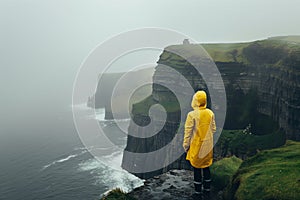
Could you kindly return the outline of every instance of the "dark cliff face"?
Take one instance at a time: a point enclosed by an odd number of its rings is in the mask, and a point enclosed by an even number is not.
[[[227,114],[224,129],[243,129],[251,123],[253,133],[259,135],[269,134],[279,130],[284,131],[288,139],[300,140],[300,43],[289,42],[273,39],[251,43],[233,44],[207,44],[203,46],[208,52],[214,60],[222,76],[226,90],[227,100]],[[144,126],[148,124],[150,119],[148,115],[149,108],[154,104],[158,103],[165,107],[167,111],[167,121],[159,133],[149,138],[144,139],[128,136],[126,151],[139,153],[144,152],[150,152],[158,149],[170,142],[180,127],[180,116],[182,111],[184,115],[191,109],[189,105],[191,97],[187,97],[187,103],[183,108],[179,108],[176,98],[168,89],[158,85],[153,85],[152,95],[138,104],[133,105],[132,112],[132,119],[139,125]],[[195,91],[200,89],[207,90],[206,84],[201,77],[186,60],[177,55],[168,51],[168,48],[180,49],[180,51],[188,51],[194,45],[178,45],[167,48],[160,57],[153,79],[163,81],[177,81],[161,75],[165,71],[164,64],[176,70],[184,76],[192,86]],[[175,168],[178,169],[190,169],[190,165],[185,160],[185,155],[182,155],[179,159],[166,167],[162,169],[152,172],[137,174],[136,175],[142,178],[148,178]],[[134,126],[130,125],[129,132],[136,132],[140,135],[144,129],[139,129]],[[126,154],[123,159],[123,163],[126,162]],[[159,120],[153,122],[161,125]],[[167,162],[168,156],[165,157]],[[132,165],[136,164],[132,161]],[[208,105],[210,108],[210,101]]]
[[[300,90],[300,43],[288,42],[283,41],[275,39],[242,44],[237,45],[233,45],[233,50],[226,46],[227,51],[218,50],[212,50],[211,45],[205,45],[215,61],[222,76],[225,84],[228,104],[227,111],[227,117],[224,129],[236,129],[245,128],[250,123],[254,129],[254,133],[260,135],[267,134],[280,128],[285,132],[288,139],[300,140],[300,104],[299,100]]]
[[[251,44],[243,50],[243,52],[250,62],[247,66],[246,79],[250,80],[248,84],[250,87],[255,89],[257,94],[256,98],[257,100],[257,105],[255,108],[258,114],[262,114],[270,118],[273,122],[262,120],[268,125],[264,127],[275,127],[277,126],[285,132],[288,139],[300,140],[300,104],[299,100],[300,90],[300,44],[295,46],[288,43],[284,43],[268,41],[267,42],[263,42]],[[257,56],[257,60],[253,59]],[[241,85],[245,85],[245,83],[241,83]],[[259,126],[259,122],[255,123]],[[276,43],[275,48],[273,43]],[[259,57],[258,55],[264,55]]]

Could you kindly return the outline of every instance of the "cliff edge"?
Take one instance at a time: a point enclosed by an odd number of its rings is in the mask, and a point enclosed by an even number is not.
[[[227,44],[201,44],[212,58],[216,64],[222,76],[226,91],[227,99],[227,114],[224,129],[231,130],[236,130],[245,129],[250,123],[251,127],[251,133],[255,135],[264,135],[282,131],[288,139],[296,140],[300,140],[300,48],[299,37],[278,37],[265,40],[247,43]],[[180,118],[181,112],[186,112],[189,110],[180,108],[177,100],[173,93],[166,88],[154,84],[151,96],[132,106],[132,120],[141,126],[145,126],[150,123],[149,108],[155,104],[161,104],[167,111],[167,120],[160,132],[152,137],[146,138],[139,138],[128,135],[127,145],[125,150],[129,152],[145,153],[154,151],[169,143],[176,134],[180,125]],[[174,81],[167,77],[161,76],[162,72],[167,69],[163,66],[169,66],[184,76],[189,82],[195,91],[200,89],[207,90],[207,86],[200,74],[197,73],[189,62],[175,53],[177,51],[185,51],[191,53],[191,58],[193,55],[193,49],[198,44],[187,44],[183,45],[175,45],[167,47],[161,55],[152,79],[162,81]],[[151,172],[136,174],[138,177],[147,178],[166,172],[171,169],[190,169],[190,165],[185,160],[184,154],[179,159],[162,169]],[[128,131],[137,134],[144,135],[144,129],[140,129],[130,125]],[[160,121],[155,121],[158,127],[161,126]],[[124,154],[123,163],[126,162],[126,152]],[[180,91],[180,80],[176,80]],[[184,107],[189,109],[189,103]],[[164,155],[167,162],[168,156],[169,155]],[[147,161],[147,155],[143,160]],[[135,165],[134,161],[130,164]],[[284,143],[284,141],[278,143]]]

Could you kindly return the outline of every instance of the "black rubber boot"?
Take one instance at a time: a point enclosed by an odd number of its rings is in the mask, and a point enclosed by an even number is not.
[[[202,193],[198,193],[196,192],[192,195],[192,199],[195,200],[202,200],[203,198],[202,197]]]
[[[211,179],[204,179],[203,182],[204,182],[203,187],[203,195],[204,199],[208,199],[206,200],[210,199],[210,191]]]
[[[197,194],[201,194],[202,192],[202,184],[203,183],[194,181],[195,191]]]

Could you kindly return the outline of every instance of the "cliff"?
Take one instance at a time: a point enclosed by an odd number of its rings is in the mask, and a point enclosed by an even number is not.
[[[88,97],[87,106],[93,108],[105,108],[105,119],[120,119],[129,118],[128,113],[128,106],[130,110],[133,104],[142,100],[146,96],[150,95],[152,89],[151,85],[145,85],[137,89],[134,93],[130,99],[129,104],[126,100],[127,96],[131,91],[130,87],[133,85],[128,85],[129,81],[126,82],[126,84],[122,84],[124,80],[130,80],[130,83],[135,83],[141,78],[145,81],[150,82],[152,78],[153,74],[153,68],[146,68],[134,70],[127,73],[123,72],[115,73],[107,73],[100,74],[96,91],[92,96]],[[112,103],[113,102],[114,109],[112,112]],[[112,102],[113,95],[115,97]],[[117,92],[114,94],[112,93]]]
[[[298,101],[300,93],[300,43],[282,40],[285,38],[280,37],[267,40],[250,43],[232,45],[228,45],[227,49],[221,53],[220,45],[204,45],[215,61],[222,75],[225,85],[228,98],[228,107],[227,120],[225,126],[226,129],[235,129],[245,127],[246,123],[252,124],[256,134],[264,134],[269,133],[278,127],[282,129],[286,134],[288,139],[300,140],[300,136],[299,132],[300,128],[300,102]],[[233,104],[237,105],[236,109],[233,109]],[[240,114],[237,110],[241,110]],[[237,122],[239,124],[232,125]]]
[[[243,162],[238,170],[233,177],[224,194],[225,199],[234,199],[236,200],[253,199],[270,200],[268,199],[279,200],[283,199],[288,200],[300,199],[300,170],[299,172],[300,162],[299,158],[300,152],[300,143],[298,142],[288,141],[284,146],[270,150],[263,151]]]
[[[299,37],[280,37],[247,43],[227,44],[204,44],[202,45],[213,59],[217,66],[222,76],[225,86],[227,98],[227,112],[224,128],[231,130],[244,129],[251,123],[251,132],[256,135],[264,135],[276,132],[284,132],[288,139],[300,140],[300,48]],[[153,85],[152,95],[132,107],[132,120],[137,124],[141,126],[145,126],[151,122],[148,112],[151,106],[155,104],[159,104],[163,106],[167,112],[166,121],[159,133],[151,137],[145,138],[138,138],[129,135],[126,148],[124,153],[123,166],[126,169],[133,168],[136,163],[135,160],[129,160],[126,152],[145,153],[152,152],[161,148],[170,142],[176,135],[178,128],[182,128],[180,121],[181,111],[185,115],[190,110],[188,101],[192,98],[187,96],[187,102],[181,109],[175,95],[169,90],[160,85]],[[177,55],[176,52],[187,51],[193,58],[193,49],[198,44],[186,44],[184,45],[175,45],[167,47],[161,55],[154,73],[153,79],[159,82],[173,82],[178,85],[178,90],[184,91],[185,88],[180,88],[180,80],[173,79],[168,76],[161,76],[167,70],[165,66],[169,66],[184,76],[195,90],[203,89],[207,90],[206,84],[201,76],[188,61]],[[186,162],[183,154],[180,158],[166,167],[158,170],[146,173],[134,173],[141,178],[148,178],[167,171],[170,169],[190,169],[190,165]],[[134,126],[132,122],[129,127],[129,133],[131,132],[140,135],[145,135],[145,129]],[[168,153],[172,153],[182,146],[179,144],[173,144],[174,148],[164,156],[167,163],[169,158]],[[159,127],[162,126],[160,121],[154,119],[151,121]],[[143,161],[139,160],[140,163],[149,160],[146,153]],[[210,101],[207,106],[211,107]],[[156,162],[155,158],[151,162]],[[179,129],[178,133],[183,131]]]

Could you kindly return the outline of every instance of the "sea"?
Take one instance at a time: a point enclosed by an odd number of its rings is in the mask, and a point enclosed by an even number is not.
[[[125,134],[119,134],[121,130],[117,128],[116,120],[104,120],[105,109],[96,109],[96,116],[86,116],[86,120],[97,120],[101,126],[105,128],[118,141],[117,148],[111,148],[109,154],[105,154],[100,160],[93,157],[89,150],[94,147],[84,146],[78,135],[72,116],[72,105],[70,107],[60,111],[52,116],[37,117],[29,122],[24,119],[24,122],[14,125],[3,124],[0,128],[1,133],[0,148],[0,200],[74,200],[78,199],[83,200],[93,200],[100,199],[102,195],[115,188],[120,188],[126,192],[142,185],[144,181],[124,170],[120,167],[127,138]],[[73,106],[73,109],[89,110],[85,103]],[[124,119],[118,123],[123,122],[127,124],[129,119]]]

